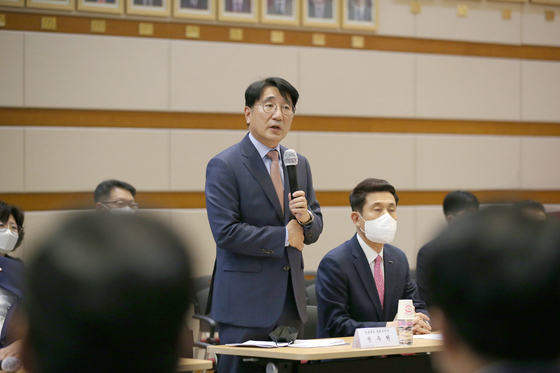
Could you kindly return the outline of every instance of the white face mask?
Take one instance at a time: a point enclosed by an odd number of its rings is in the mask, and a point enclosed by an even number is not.
[[[364,233],[366,235],[367,239],[373,242],[380,243],[384,244],[392,242],[397,229],[397,222],[388,212],[376,219],[370,220],[366,220],[358,213],[359,216],[364,220],[365,224],[365,231],[360,228]]]
[[[0,231],[0,253],[5,254],[10,252],[13,251],[17,242],[19,237],[17,233],[12,233],[11,229],[7,229],[4,231]]]
[[[136,210],[133,209],[127,206],[126,207],[120,208],[116,208],[110,209],[110,213],[115,214],[125,215],[129,215],[135,214]]]

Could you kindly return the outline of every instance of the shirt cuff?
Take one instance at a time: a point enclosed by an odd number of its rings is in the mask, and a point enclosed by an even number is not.
[[[289,246],[289,236],[288,229],[289,228],[285,227],[285,233],[286,231],[285,238],[285,247]]]

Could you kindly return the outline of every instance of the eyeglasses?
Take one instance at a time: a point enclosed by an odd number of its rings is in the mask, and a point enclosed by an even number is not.
[[[18,225],[13,223],[4,223],[0,222],[0,232],[3,232],[7,230],[8,229],[10,229],[12,233],[18,234],[20,233],[20,229]]]
[[[137,203],[128,203],[124,201],[108,201],[106,202],[101,202],[104,204],[112,204],[116,206],[118,208],[124,208],[128,206],[130,208],[134,210],[137,210],[139,206]]]
[[[267,113],[275,113],[278,107],[278,105],[274,103],[268,102],[269,103],[260,104],[256,104],[263,107],[263,111]],[[292,115],[295,113],[295,109],[293,106],[285,104],[280,107],[281,108],[281,112],[285,115]]]

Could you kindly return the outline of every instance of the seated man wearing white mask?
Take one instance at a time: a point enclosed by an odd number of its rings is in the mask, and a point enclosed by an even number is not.
[[[398,197],[394,187],[385,180],[370,178],[358,184],[350,194],[351,218],[358,231],[352,238],[330,252],[322,259],[317,272],[316,292],[318,305],[317,338],[352,336],[357,328],[398,326],[395,319],[398,308],[399,299],[412,299],[416,311],[413,330],[415,334],[426,334],[431,332],[428,314],[424,303],[420,299],[416,285],[411,278],[408,261],[404,252],[389,244],[393,240],[397,226],[397,211]]]

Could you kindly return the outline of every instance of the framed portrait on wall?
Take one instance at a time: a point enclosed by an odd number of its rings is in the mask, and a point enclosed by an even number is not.
[[[266,24],[277,24],[295,26],[299,26],[300,10],[299,0],[262,0],[261,15],[261,23]]]
[[[19,7],[24,7],[25,5],[25,0],[0,0],[0,6]]]
[[[342,25],[343,29],[356,30],[368,30],[372,31],[376,30],[378,26],[377,13],[377,0],[343,0],[342,21],[343,19]]]
[[[152,16],[167,17],[171,15],[171,9],[170,0],[126,0],[126,13],[134,15],[145,15]]]
[[[216,9],[215,0],[174,0],[173,7],[173,17],[179,18],[196,19],[214,20],[216,17]]]
[[[47,9],[68,10],[75,10],[75,0],[26,0],[26,7],[33,8]]]
[[[102,13],[120,14],[124,13],[124,0],[77,0],[77,10],[84,11]]]
[[[340,23],[339,0],[302,0],[303,4],[302,17],[302,25],[309,27],[332,28],[340,28]]]
[[[259,1],[255,0],[218,0],[218,20],[223,21],[227,21],[247,23],[257,23],[258,19],[258,5]]]

